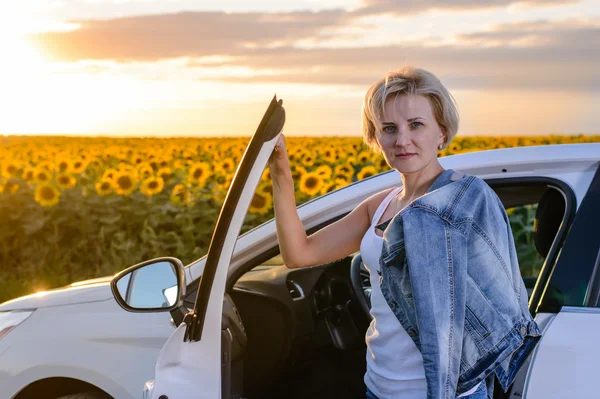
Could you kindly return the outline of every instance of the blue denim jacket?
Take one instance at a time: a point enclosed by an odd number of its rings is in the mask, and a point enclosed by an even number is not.
[[[492,398],[494,374],[506,392],[518,370],[541,337],[541,332],[528,310],[528,295],[521,276],[513,237],[508,218],[502,203],[493,190],[480,178],[446,169],[435,181],[426,194],[416,200],[388,221],[377,226],[385,231],[380,262],[382,292],[391,309],[423,355],[428,399],[453,399],[485,379],[489,394]]]

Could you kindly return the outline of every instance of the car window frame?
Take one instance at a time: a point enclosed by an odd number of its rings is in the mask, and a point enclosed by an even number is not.
[[[598,162],[595,173],[576,213],[554,265],[547,270],[542,270],[547,276],[547,281],[543,288],[536,313],[558,313],[563,306],[576,307],[590,307],[594,300],[587,295],[582,296],[577,300],[568,302],[558,303],[554,300],[551,286],[555,287],[564,294],[568,294],[573,287],[573,274],[574,266],[570,264],[573,253],[578,253],[583,261],[578,264],[576,269],[580,275],[577,282],[586,286],[586,293],[597,291],[599,288],[596,281],[592,280],[596,267],[599,247],[592,245],[587,249],[585,244],[595,239],[597,244],[600,243],[600,235],[589,234],[592,232],[597,232],[600,221],[600,215],[597,211],[597,205],[600,201],[600,164]]]
[[[550,276],[561,249],[564,244],[568,231],[575,218],[577,205],[576,195],[571,186],[562,180],[553,177],[541,176],[530,176],[526,177],[514,177],[485,179],[486,183],[493,189],[499,187],[509,186],[514,187],[516,186],[545,185],[550,188],[556,189],[564,195],[565,199],[565,211],[562,222],[543,264],[532,293],[529,299],[529,310],[532,316],[535,316],[539,304],[542,296],[543,290]]]

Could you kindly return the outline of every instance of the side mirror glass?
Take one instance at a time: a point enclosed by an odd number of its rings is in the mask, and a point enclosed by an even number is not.
[[[165,257],[147,261],[131,267],[117,274],[110,283],[113,295],[121,307],[128,311],[143,312],[170,311],[181,306],[185,288],[184,274],[182,262],[178,259]]]

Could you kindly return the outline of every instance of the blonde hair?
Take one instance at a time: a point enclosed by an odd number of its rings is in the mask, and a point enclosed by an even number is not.
[[[402,94],[415,95],[422,95],[428,99],[437,123],[445,133],[446,137],[442,148],[447,147],[457,133],[459,124],[459,116],[456,102],[454,98],[435,75],[423,69],[411,67],[405,67],[397,72],[391,72],[371,86],[365,96],[362,108],[362,129],[364,142],[371,148],[376,150],[379,148],[376,138],[376,133],[382,129],[381,122],[384,105],[389,96]]]

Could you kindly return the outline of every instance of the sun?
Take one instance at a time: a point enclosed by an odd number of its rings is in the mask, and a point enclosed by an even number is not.
[[[143,94],[136,79],[128,79],[108,74],[95,73],[86,62],[67,63],[54,60],[44,49],[32,46],[28,39],[28,35],[51,30],[70,30],[77,29],[78,25],[38,18],[25,6],[15,9],[0,3],[0,47],[2,54],[0,67],[0,134],[85,134],[101,130],[109,122],[126,118],[132,103],[143,101]]]
[[[122,118],[127,109],[141,98],[131,98],[131,93],[141,93],[135,80],[90,72],[84,62],[67,64],[47,60],[42,53],[29,45],[23,37],[13,36],[0,37],[0,47],[7,56],[0,64],[0,114],[0,134],[84,134],[96,131],[108,120]]]

